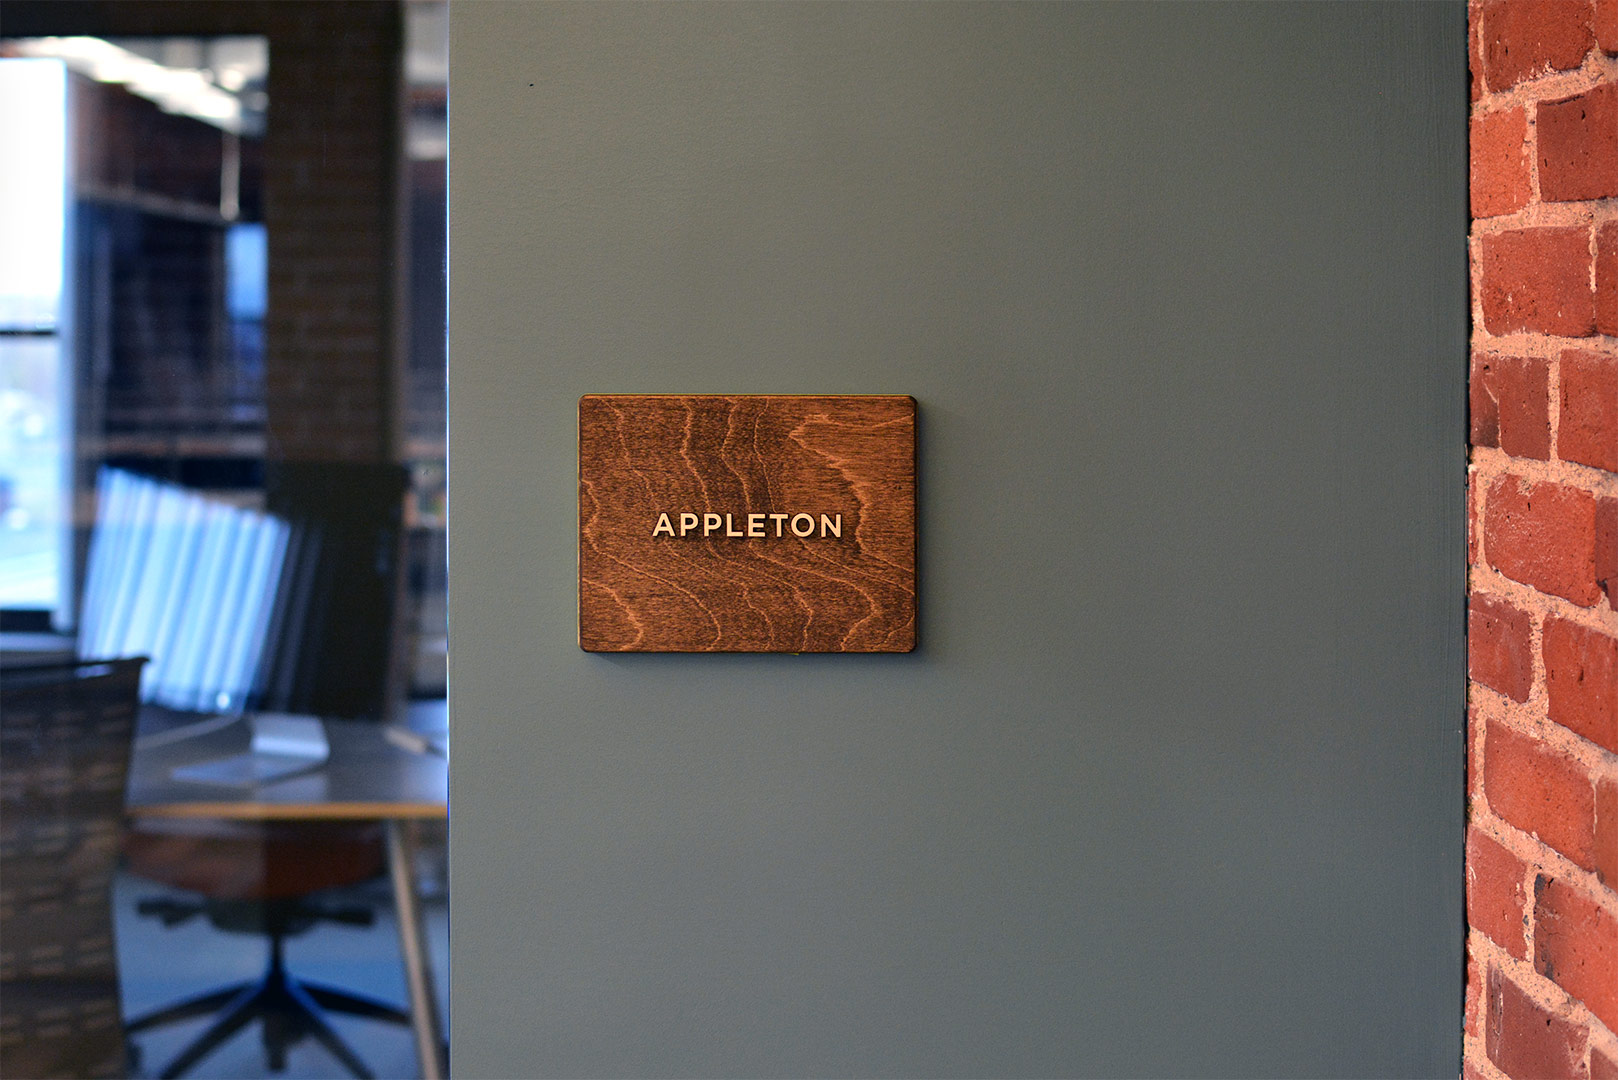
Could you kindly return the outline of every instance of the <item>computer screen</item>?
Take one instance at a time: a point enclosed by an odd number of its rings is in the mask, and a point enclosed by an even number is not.
[[[86,657],[149,656],[142,682],[142,699],[178,709],[238,712],[246,708],[255,684],[292,537],[292,527],[273,516],[123,470],[104,467],[99,474],[97,521],[92,537],[80,622],[79,653]]]

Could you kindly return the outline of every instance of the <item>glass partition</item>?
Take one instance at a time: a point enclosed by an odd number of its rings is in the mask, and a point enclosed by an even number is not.
[[[63,62],[49,59],[0,58],[0,225],[0,610],[31,629],[70,629],[72,622],[72,477],[69,464],[73,386],[61,335],[65,242],[67,234],[67,73]]]
[[[119,1023],[126,1056],[108,1076],[443,1076],[447,783],[444,383],[446,21],[442,2],[398,4],[284,6],[163,3],[96,8],[101,34],[53,25],[51,4],[8,13],[0,55],[0,655],[9,686],[87,677],[74,657],[115,661],[131,700],[112,701],[121,752],[44,776],[49,785],[96,784],[98,804],[123,805],[122,822],[97,821],[87,842],[116,865],[108,898],[122,1016],[76,1015],[102,1039]],[[0,948],[0,1075],[57,1075],[45,1058],[12,1055],[44,1046],[36,1020],[9,1004],[58,993],[73,972]],[[58,830],[27,781],[8,786],[1,814],[0,910],[19,911],[11,883],[28,838]],[[107,975],[108,932],[68,933],[65,903],[34,905],[45,921],[24,930],[39,956],[93,954]],[[286,450],[284,433],[317,424],[377,432],[372,444],[328,454],[318,438]],[[355,384],[374,391],[329,410],[331,357],[345,357]],[[154,13],[170,36],[131,36],[135,7]],[[278,115],[270,73],[290,69]]]

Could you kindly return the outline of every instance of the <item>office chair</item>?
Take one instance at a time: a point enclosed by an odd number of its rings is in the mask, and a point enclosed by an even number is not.
[[[125,1028],[130,1034],[217,1013],[215,1021],[163,1068],[161,1077],[181,1077],[244,1027],[259,1020],[269,1068],[284,1070],[289,1047],[308,1036],[317,1040],[356,1077],[370,1077],[369,1069],[328,1024],[326,1010],[409,1027],[408,1012],[370,998],[299,979],[285,969],[284,941],[320,922],[369,926],[373,917],[370,908],[324,904],[318,893],[371,880],[387,868],[381,825],[349,822],[292,822],[144,821],[124,837],[129,871],[191,895],[142,901],[136,909],[171,926],[202,915],[226,932],[261,933],[268,938],[268,964],[260,978],[207,992],[134,1019]],[[255,678],[254,705],[268,710],[350,717],[384,715],[388,706],[406,471],[398,464],[272,463],[266,467],[266,509],[290,530]]]
[[[117,862],[132,734],[137,709],[142,659],[41,664],[0,669],[0,859],[5,864],[0,886],[0,1075],[12,1077],[121,1077],[129,1075],[129,1061],[122,1031],[110,885]]]
[[[380,825],[337,822],[224,823],[179,821],[145,822],[128,831],[123,849],[131,873],[189,892],[193,899],[159,898],[139,902],[138,911],[173,926],[204,915],[215,928],[228,932],[263,934],[268,938],[268,964],[260,977],[205,992],[130,1021],[125,1028],[131,1034],[214,1014],[218,1017],[160,1071],[163,1078],[183,1076],[243,1028],[259,1020],[269,1069],[283,1071],[290,1047],[311,1036],[357,1078],[371,1077],[367,1066],[326,1021],[327,1010],[409,1027],[409,1013],[371,998],[295,977],[285,967],[284,942],[323,921],[366,927],[374,920],[370,907],[327,904],[318,898],[321,891],[364,882],[383,873],[386,858]]]

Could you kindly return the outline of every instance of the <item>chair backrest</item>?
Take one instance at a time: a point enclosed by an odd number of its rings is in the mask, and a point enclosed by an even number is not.
[[[0,668],[0,948],[0,1077],[126,1076],[127,1062],[120,1010],[110,884],[118,856],[128,766],[143,658]]]
[[[267,511],[292,529],[283,576],[266,641],[254,707],[267,711],[309,713],[327,717],[382,717],[389,714],[398,689],[395,623],[399,593],[404,500],[409,473],[402,465],[330,462],[271,462],[265,469]]]

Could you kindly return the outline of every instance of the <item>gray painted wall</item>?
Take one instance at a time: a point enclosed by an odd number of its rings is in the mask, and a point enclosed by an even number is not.
[[[1461,6],[564,6],[482,3],[452,8],[451,355],[452,1034],[456,1075],[1448,1075],[1458,1071],[1462,972],[1464,382],[1466,330],[1465,9]],[[921,404],[921,646],[910,656],[600,656],[576,648],[575,400],[585,392],[913,393]]]

